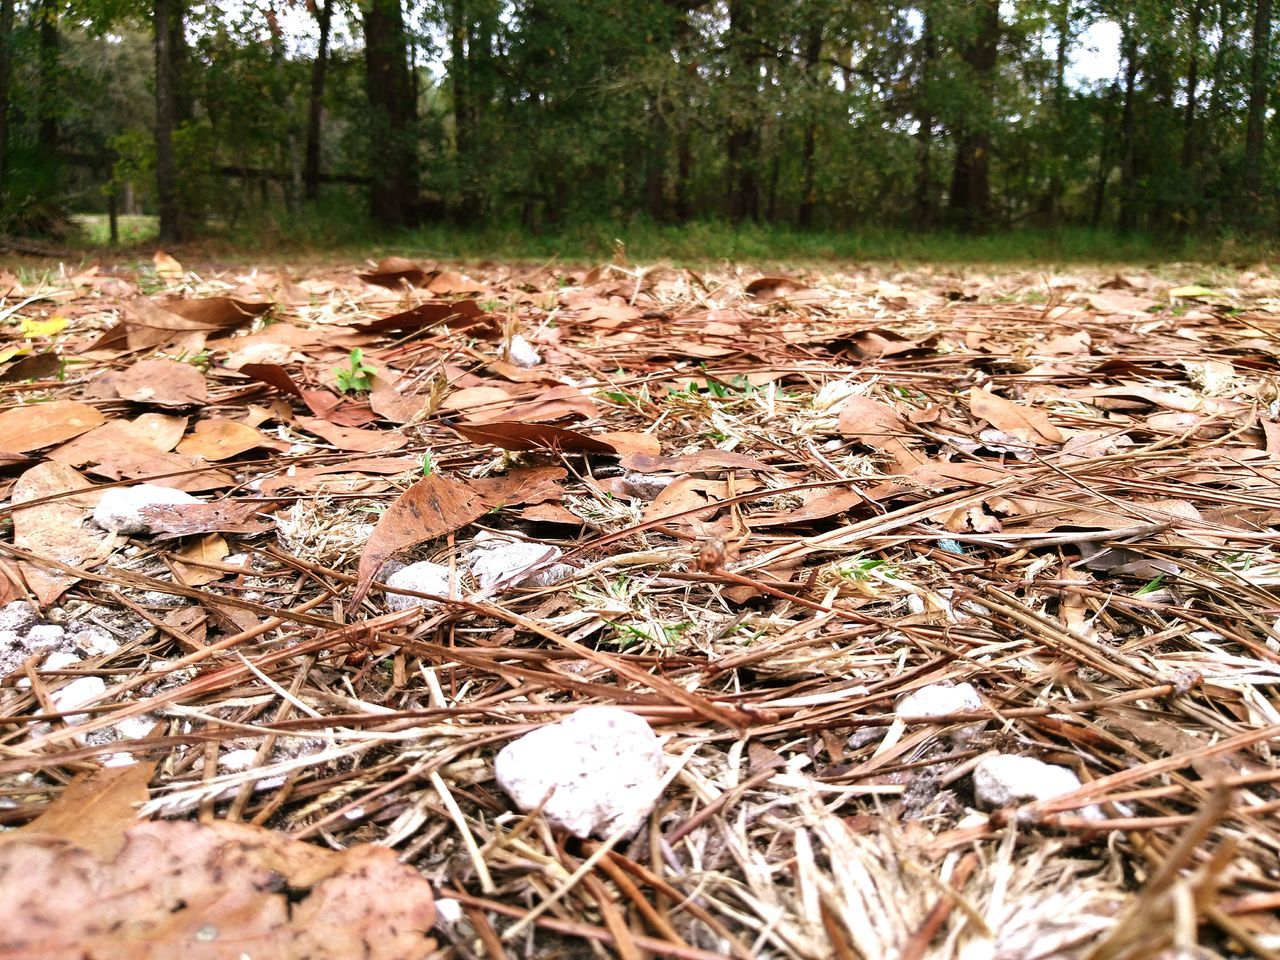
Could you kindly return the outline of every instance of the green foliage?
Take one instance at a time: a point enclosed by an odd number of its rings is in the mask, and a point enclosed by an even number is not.
[[[335,377],[339,391],[344,394],[355,392],[365,392],[372,389],[371,376],[376,374],[376,369],[364,363],[363,352],[361,348],[353,348],[350,353],[348,367],[339,367],[334,369]],[[424,476],[427,464],[424,460]]]

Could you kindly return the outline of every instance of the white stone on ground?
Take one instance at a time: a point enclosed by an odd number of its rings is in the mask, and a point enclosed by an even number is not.
[[[932,684],[918,689],[906,695],[898,702],[895,712],[899,718],[925,718],[978,710],[982,705],[981,698],[973,685],[967,682],[963,682],[954,685],[942,684]]]
[[[1070,793],[1080,788],[1081,782],[1073,771],[1065,767],[1049,764],[1034,758],[1014,755],[997,754],[983,758],[975,767],[973,774],[974,795],[979,807],[985,809],[998,809],[1018,803],[1050,799]],[[1080,809],[1079,815],[1099,820],[1104,816],[1095,805]]]
[[[194,504],[203,502],[189,493],[172,488],[149,484],[139,484],[134,486],[111,488],[104,492],[93,513],[93,522],[106,530],[128,535],[153,533],[152,522],[145,517],[144,510],[151,507]]]
[[[555,562],[562,556],[562,550],[552,545],[513,539],[498,535],[482,533],[476,537],[466,561],[469,568],[482,590],[494,588],[507,589],[520,586],[547,587],[568,578],[573,573],[573,567]]]
[[[66,668],[84,662],[76,654],[64,651],[53,651],[42,661],[40,669],[44,671],[51,671],[62,670]]]
[[[400,569],[385,579],[387,586],[441,596],[450,596],[450,568],[431,562],[424,561],[411,564]],[[388,592],[386,596],[386,603],[389,610],[400,611],[419,606],[426,608],[434,608],[438,606],[437,602],[413,596]]]
[[[521,334],[515,334],[511,340],[508,354],[510,361],[517,366],[524,368],[532,368],[542,363],[542,358],[538,351]]]
[[[580,709],[563,721],[540,728],[503,747],[494,762],[497,782],[523,812],[541,806],[547,821],[583,838],[593,834],[603,839],[618,831],[635,832],[652,809],[661,792],[664,766],[660,741],[645,720],[620,708],[606,706],[591,706]]]
[[[99,676],[83,676],[73,680],[65,686],[52,692],[49,697],[51,704],[57,712],[63,713],[91,703],[101,697],[106,689],[106,682]],[[65,718],[66,723],[73,726],[82,722],[87,718],[88,714],[74,714]]]

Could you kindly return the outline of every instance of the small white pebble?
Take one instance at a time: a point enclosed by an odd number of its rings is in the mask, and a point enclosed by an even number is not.
[[[27,633],[27,642],[33,645],[41,646],[60,643],[64,639],[65,630],[62,626],[55,624],[40,624],[30,628]]]
[[[471,572],[483,591],[493,588],[506,589],[522,586],[541,587],[552,585],[572,576],[573,568],[556,562],[562,555],[562,551],[553,545],[512,539],[500,536],[477,537],[466,561]]]
[[[114,653],[119,650],[120,643],[113,635],[101,627],[93,626],[88,626],[74,630],[70,635],[70,639],[76,648],[88,655],[95,656]]]
[[[523,368],[532,368],[542,363],[541,355],[521,334],[515,334],[511,340],[508,355],[511,363]]]
[[[93,702],[102,696],[106,689],[106,683],[102,678],[94,676],[77,677],[65,686],[52,692],[50,696],[50,702],[56,712],[64,713]],[[75,714],[64,718],[69,725],[77,725],[87,718],[88,714]]]
[[[386,578],[384,582],[391,587],[441,596],[450,596],[450,569],[440,564],[424,561],[411,564],[400,569]],[[386,604],[390,611],[400,611],[420,606],[429,609],[437,607],[438,603],[423,598],[388,592],[386,596]]]
[[[966,681],[955,685],[941,684],[932,684],[913,691],[902,698],[896,706],[896,716],[903,718],[925,718],[978,710],[982,705],[981,699],[974,686]]]
[[[41,670],[50,671],[62,670],[68,667],[82,663],[81,658],[72,653],[61,651],[55,651],[47,656],[41,664]]]
[[[463,909],[461,904],[458,900],[450,898],[435,899],[436,923],[446,928],[455,925],[463,916]]]
[[[151,484],[138,484],[133,486],[111,488],[104,492],[92,515],[94,523],[106,530],[127,535],[153,533],[151,522],[144,515],[146,508],[161,506],[182,505],[201,503],[199,499],[184,491]]]
[[[544,803],[542,810],[548,821],[582,838],[593,834],[604,839],[617,831],[634,832],[653,808],[661,792],[664,766],[660,741],[645,720],[619,707],[595,706],[580,709],[564,720],[540,728],[505,746],[495,758],[496,781],[521,810],[528,811]]]
[[[251,768],[255,764],[258,750],[252,748],[243,748],[229,751],[221,756],[218,761],[219,769],[233,773],[242,772]]]
[[[999,754],[983,758],[975,767],[972,775],[975,797],[979,807],[985,809],[998,809],[1018,803],[1050,799],[1070,793],[1080,788],[1081,782],[1073,771],[1065,767],[1049,764],[1031,757]],[[1080,809],[1079,814],[1092,819],[1102,819],[1103,815],[1096,805]]]

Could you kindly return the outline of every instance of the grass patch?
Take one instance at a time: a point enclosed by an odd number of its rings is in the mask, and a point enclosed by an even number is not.
[[[492,224],[462,228],[444,222],[404,231],[377,229],[346,207],[320,207],[289,214],[274,210],[233,224],[211,223],[191,246],[220,257],[259,257],[265,254],[298,256],[332,254],[360,257],[386,253],[429,259],[595,262],[621,255],[631,262],[671,261],[679,265],[703,265],[720,261],[793,266],[864,261],[981,265],[1020,265],[1125,263],[1148,264],[1181,262],[1241,265],[1276,259],[1280,246],[1276,240],[1227,234],[1210,237],[1162,237],[1083,228],[1021,229],[973,235],[952,232],[875,228],[847,231],[803,231],[781,226],[734,225],[718,221],[701,221],[680,225],[659,225],[646,220],[572,223],[537,232],[516,224]],[[157,231],[155,217],[120,217],[121,248],[153,243]],[[108,247],[106,216],[79,216],[86,250]]]

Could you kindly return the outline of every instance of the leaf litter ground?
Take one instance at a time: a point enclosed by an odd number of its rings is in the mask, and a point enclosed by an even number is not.
[[[1263,267],[1243,272],[1081,270],[1073,273],[861,269],[765,276],[741,268],[441,266],[401,261],[308,271],[191,269],[160,253],[154,265],[1,276],[0,464],[4,506],[0,814],[0,856],[9,955],[218,955],[228,938],[271,956],[351,956],[355,941],[384,957],[1118,957],[1280,955],[1277,795],[1280,466],[1280,280]],[[512,808],[493,780],[493,755],[505,742],[596,702],[623,705],[665,737],[668,786],[637,835],[579,842]],[[974,794],[974,771],[996,754],[1032,758],[1072,771],[1082,785],[1054,796],[1017,795],[995,809]],[[486,532],[540,545],[557,576],[474,579],[464,560]],[[185,491],[204,503],[151,506],[131,537],[91,521],[108,490],[146,482]],[[448,568],[448,594],[388,594],[384,579],[418,559]],[[974,701],[921,716],[917,694],[969,684]],[[333,915],[353,937],[308,935],[315,917]],[[94,906],[127,881],[128,905]]]

